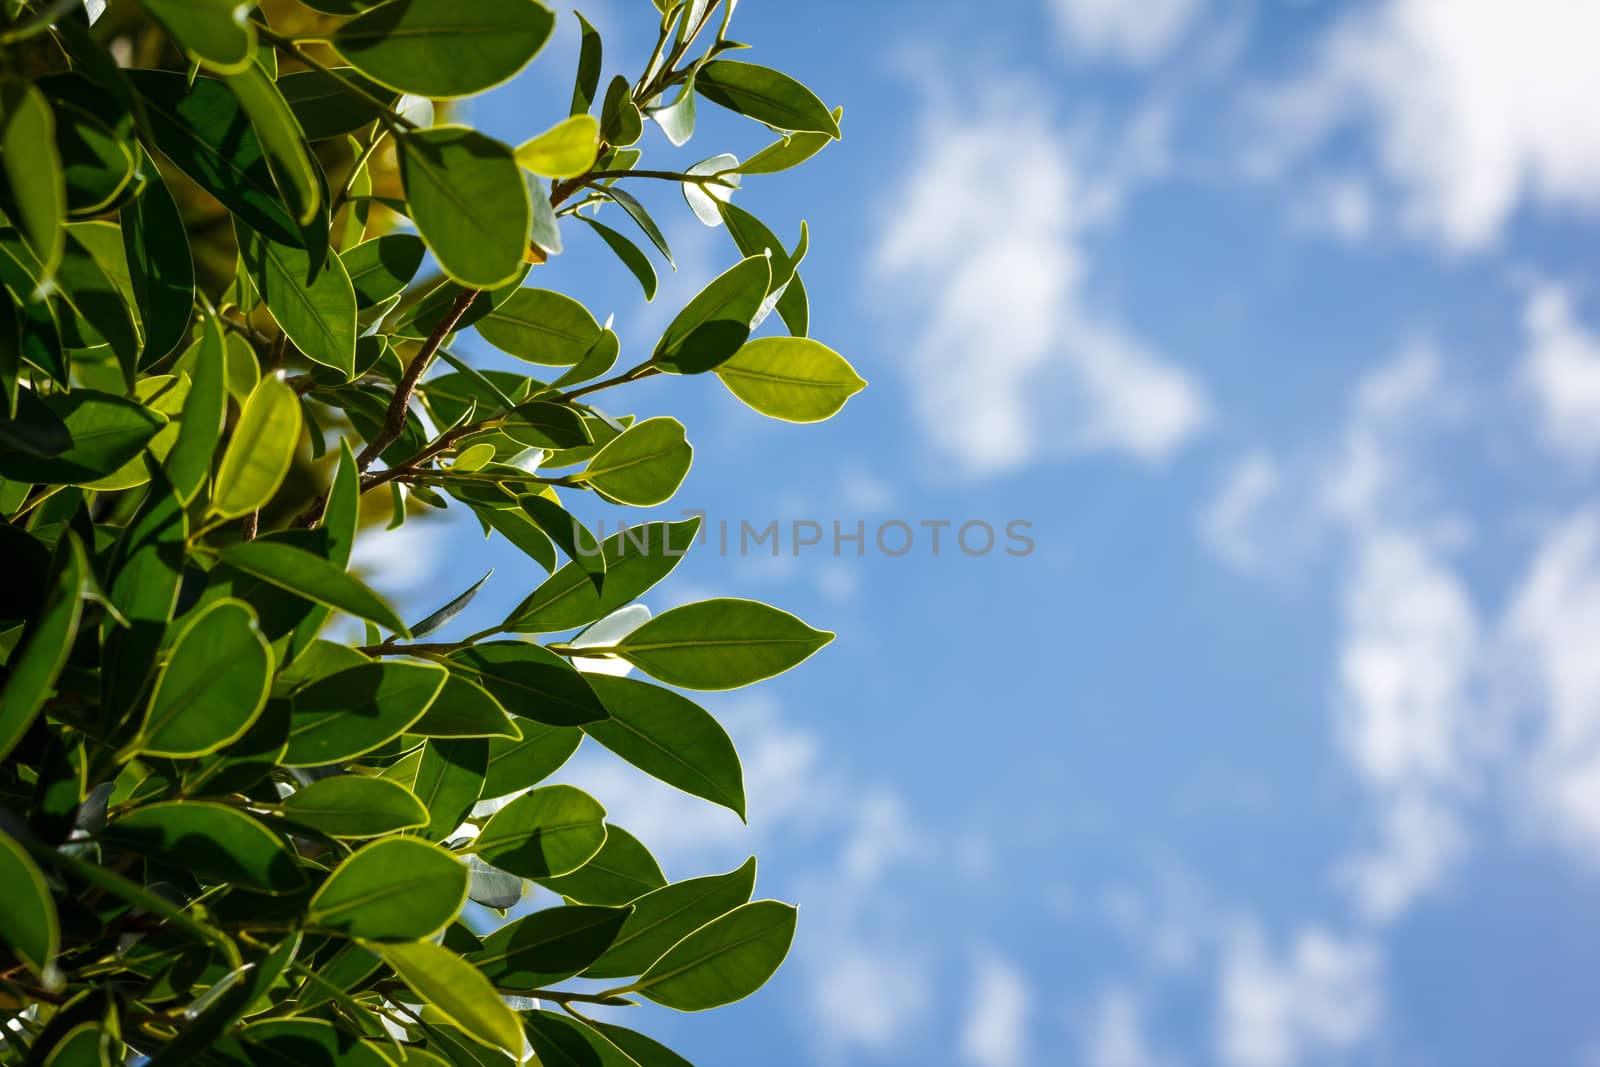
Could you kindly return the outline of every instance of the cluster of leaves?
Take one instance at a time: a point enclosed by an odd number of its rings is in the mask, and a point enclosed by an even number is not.
[[[680,422],[604,412],[596,394],[653,375],[711,374],[756,411],[797,422],[827,418],[864,384],[840,356],[806,336],[805,232],[792,252],[730,198],[742,177],[795,167],[839,135],[838,115],[786,74],[729,58],[732,0],[657,0],[660,32],[643,74],[603,84],[600,36],[580,14],[581,53],[569,117],[516,148],[434,117],[434,101],[467,97],[514,77],[548,41],[556,15],[537,0],[313,0],[259,9],[221,0],[117,0],[95,18],[76,0],[0,0],[0,553],[0,1038],[0,1064],[484,1064],[518,1061],[651,1067],[684,1062],[652,1039],[584,1012],[641,998],[690,1012],[744,998],[775,972],[794,935],[795,909],[753,896],[755,863],[670,885],[646,848],[575,787],[542,784],[587,738],[652,776],[743,815],[739,759],[718,721],[677,690],[734,689],[796,666],[833,636],[752,600],[714,599],[652,615],[634,600],[666,576],[697,537],[697,521],[640,523],[600,542],[562,502],[586,491],[619,506],[654,506],[674,495],[692,460]],[[576,232],[592,231],[654,296],[654,260],[604,216],[618,214],[670,261],[660,229],[626,185],[672,181],[704,222],[725,225],[741,258],[678,312],[645,361],[618,374],[619,337],[569,296],[522,283]],[[436,640],[484,582],[412,625],[349,570],[357,537],[386,537],[371,520],[460,505],[550,573],[508,616],[461,641]],[[775,132],[772,144],[744,161],[722,153],[683,171],[639,169],[646,117],[676,146],[693,133],[697,98],[745,115]],[[468,899],[505,914],[537,884],[562,900],[487,931],[461,919]],[[450,350],[467,329],[542,375],[479,369]],[[160,34],[168,63],[130,68],[132,35]],[[289,11],[321,27],[313,34],[280,32]],[[751,337],[774,309],[785,332]]]

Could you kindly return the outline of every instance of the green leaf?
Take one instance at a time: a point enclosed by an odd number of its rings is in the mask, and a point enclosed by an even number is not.
[[[648,212],[638,200],[624,189],[616,186],[609,186],[602,190],[604,194],[614,200],[635,222],[670,265],[675,266],[672,254],[663,234]]]
[[[463,673],[452,672],[441,693],[423,716],[409,728],[411,733],[421,736],[439,738],[476,738],[499,737],[515,739],[521,736],[519,727],[492,696]]]
[[[144,330],[144,348],[140,363],[147,366],[171,354],[186,340],[195,296],[195,272],[185,226],[171,193],[153,162],[147,161],[143,168],[145,184],[139,196],[121,210],[121,231],[131,284]]]
[[[252,66],[256,43],[254,27],[246,17],[246,8],[232,0],[142,0],[143,6],[162,26],[183,49],[192,54],[208,68],[222,72],[236,72]]]
[[[593,798],[569,785],[553,785],[539,788],[520,796],[492,816],[468,848],[483,860],[507,872],[527,878],[558,877],[578,869],[599,851],[605,839],[605,809]]]
[[[452,664],[470,672],[478,683],[509,713],[539,722],[560,726],[576,726],[605,718],[607,713],[586,677],[561,658],[539,645],[522,641],[497,641],[481,643],[452,654]]]
[[[687,935],[749,901],[756,878],[756,861],[752,856],[739,868],[725,874],[701,877],[667,885],[633,901],[633,912],[609,950],[583,973],[586,978],[610,978],[639,975]]]
[[[462,286],[489,290],[515,279],[522,268],[531,216],[528,192],[510,148],[464,126],[440,126],[399,135],[402,179],[413,221],[446,274]],[[482,8],[509,2],[533,11],[539,9],[533,0],[495,0]],[[477,11],[480,4],[464,7],[451,0],[444,0],[455,11]],[[429,41],[424,46],[437,54],[437,41]],[[408,0],[392,0],[387,8]]]
[[[633,601],[669,574],[675,568],[697,536],[701,520],[696,518],[673,523],[656,522],[626,527],[604,541],[601,548],[607,575],[603,590],[596,590],[585,569],[576,563],[568,563],[554,573],[508,616],[507,629],[524,633],[554,633],[586,625]]]
[[[662,682],[691,689],[718,690],[737,688],[781,673],[797,665],[832,640],[834,633],[813,629],[794,616],[759,602],[733,598],[718,598],[680,606],[657,616],[623,638],[611,651]]]
[[[339,257],[353,286],[357,307],[363,309],[375,306],[403,292],[415,276],[426,254],[427,248],[421,239],[412,234],[395,233],[383,235],[365,242],[343,253]]]
[[[224,518],[233,518],[255,511],[271,501],[292,465],[301,434],[302,416],[299,399],[291,388],[276,376],[269,375],[259,381],[247,399],[219,467],[210,512]]]
[[[286,74],[278,79],[276,85],[308,139],[314,141],[341,137],[352,134],[373,123],[380,113],[374,103],[349,89],[350,82],[386,105],[393,106],[400,94],[365,77],[351,67],[334,67],[331,74],[313,69]]]
[[[246,63],[238,73],[225,74],[224,79],[249,116],[260,142],[267,154],[284,199],[301,225],[309,223],[322,206],[321,193],[322,182],[299,121],[282,96],[271,76],[256,63]]]
[[[795,133],[787,136],[751,156],[736,169],[742,174],[763,174],[776,173],[793,168],[807,161],[835,138],[831,135],[819,133]],[[840,113],[837,108],[832,114],[837,123]]]
[[[621,1051],[640,1067],[694,1067],[689,1062],[650,1037],[620,1026],[594,1021],[592,1027],[617,1049]]]
[[[692,462],[693,450],[685,439],[683,425],[675,419],[662,416],[637,423],[609,443],[597,453],[579,477],[611,502],[636,506],[653,506],[664,502],[674,495],[687,474]]]
[[[13,78],[0,79],[0,165],[12,200],[16,205],[16,222],[47,276],[55,274],[64,250],[66,214],[66,189],[61,161],[55,146],[54,116],[44,95],[27,82]]]
[[[329,42],[349,63],[380,83],[402,91],[437,100],[474,95],[512,78],[539,52],[553,30],[555,15],[537,0],[476,0],[470,5],[451,0],[391,0],[340,26]]]
[[[25,628],[19,648],[7,661],[8,674],[0,691],[0,759],[7,757],[26,732],[52,691],[68,656],[79,622],[83,595],[92,576],[77,534],[68,530],[57,549],[61,567],[54,587],[42,611]]]
[[[639,281],[647,301],[652,301],[658,287],[658,277],[648,258],[634,243],[621,233],[585,215],[580,214],[575,216],[594,229],[613,252]]]
[[[501,927],[483,939],[483,949],[466,957],[499,989],[514,992],[536,990],[574,976],[599,959],[613,941],[632,910],[626,907],[567,906],[542,909]]]
[[[732,742],[718,722],[698,705],[672,691],[632,679],[597,675],[589,681],[611,714],[608,719],[586,725],[583,731],[614,753],[659,780],[736,812],[742,819],[745,814],[745,799],[741,767]]]
[[[419,834],[430,840],[442,840],[457,828],[480,798],[488,756],[488,743],[481,738],[451,739],[434,738],[425,745],[413,787],[429,815]],[[441,699],[449,698],[448,687]]]
[[[168,477],[182,501],[187,504],[197,496],[209,479],[213,454],[220,439],[226,413],[225,338],[215,317],[207,316],[190,365],[191,387],[185,400],[177,438],[165,461]]]
[[[246,734],[265,706],[274,665],[270,646],[259,630],[255,610],[241,601],[225,598],[213,602],[191,618],[179,634],[158,679],[137,745],[146,754],[176,758],[191,758],[214,752]]]
[[[529,1042],[540,1064],[550,1067],[639,1067],[639,1062],[628,1056],[596,1030],[583,1022],[548,1011],[536,1010],[524,1014],[524,1023]]]
[[[264,539],[227,546],[217,551],[222,560],[237,569],[319,604],[363,618],[400,633],[406,633],[403,622],[390,606],[358,580],[324,558],[289,544]]]
[[[146,689],[175,611],[185,557],[188,530],[184,506],[159,470],[153,472],[145,499],[119,539],[109,567],[112,577],[108,597],[127,622],[105,634],[102,647],[101,676],[101,722],[123,722],[145,697]]]
[[[401,785],[383,779],[351,774],[316,780],[282,800],[281,811],[288,818],[334,837],[347,838],[375,837],[428,824],[428,812],[418,797]]]
[[[288,766],[315,766],[341,762],[370,751],[401,735],[422,716],[443,688],[447,675],[438,665],[403,661],[387,661],[355,665],[308,685],[293,695],[288,744],[282,760]]]
[[[557,178],[570,178],[584,174],[596,160],[600,140],[598,121],[586,114],[575,114],[546,131],[526,141],[515,150],[515,157],[519,165],[533,174]]]
[[[755,255],[746,258],[715,279],[678,314],[657,343],[652,358],[654,364],[672,373],[699,373],[713,369],[734,354],[748,339],[752,324],[766,297],[771,276],[769,261],[765,256]]]
[[[338,371],[347,380],[354,376],[357,300],[351,282],[339,257],[331,257],[308,284],[312,261],[305,250],[271,240],[242,227],[236,227],[241,259],[268,310],[290,340],[311,361]]]
[[[232,1054],[210,1057],[232,1063],[242,1061],[253,1067],[392,1067],[392,1061],[373,1043],[364,1041],[324,1020],[305,1018],[275,1018],[251,1023],[238,1031],[242,1056]]]
[[[601,109],[601,135],[609,145],[623,147],[636,143],[642,134],[642,115],[632,99],[630,85],[625,77],[617,74],[609,84]]]
[[[592,533],[556,502],[545,497],[536,495],[526,495],[519,498],[519,503],[524,511],[562,550],[570,560],[577,563],[589,576],[597,591],[603,588],[605,573],[605,562],[599,543]]]
[[[565,295],[547,290],[522,288],[476,323],[478,331],[489,343],[509,354],[532,363],[553,366],[567,366],[577,363],[600,337],[602,328],[583,305]]]
[[[39,979],[52,967],[59,948],[59,925],[53,899],[41,872],[20,844],[7,833],[0,832],[0,885],[6,886],[6,903],[0,910],[0,941],[9,946],[18,958]]]
[[[569,899],[587,904],[620,906],[665,886],[666,880],[656,860],[636,837],[622,828],[608,823],[605,843],[599,852],[577,871],[563,877],[539,880],[542,886]]]
[[[126,381],[131,386],[139,354],[139,338],[125,295],[70,228],[53,283],[77,317],[62,316],[60,323],[63,341],[72,347],[93,347],[102,343],[109,344]],[[32,274],[36,282],[42,284],[47,277],[42,264],[35,259],[31,248],[15,238],[4,239],[8,249]]]
[[[516,1017],[479,971],[450,951],[427,941],[380,945],[379,951],[384,960],[407,985],[426,1002],[459,1025],[462,1033],[490,1047],[503,1049],[514,1057],[521,1056],[524,1038]]]
[[[88,483],[117,471],[136,457],[166,423],[165,417],[132,400],[84,388],[77,388],[68,393],[57,393],[41,398],[43,411],[68,430],[71,446],[53,456],[32,456],[20,452],[0,453],[0,476],[24,482],[64,484]]]
[[[307,906],[306,921],[350,936],[375,941],[408,941],[432,937],[454,920],[466,899],[468,870],[460,860],[436,845],[411,837],[392,837],[369,843],[347,857],[334,869]]]
[[[680,1011],[701,1011],[740,1000],[759,989],[781,965],[793,938],[798,911],[791,905],[771,900],[748,903],[696,930],[666,952],[629,988],[651,1000]]]
[[[101,213],[121,199],[135,173],[135,151],[127,140],[100,118],[81,107],[64,99],[53,101],[55,113],[55,136],[65,183],[68,216],[83,218]]]
[[[735,396],[761,414],[791,422],[818,422],[837,414],[847,400],[867,385],[841,355],[815,341],[801,337],[765,337],[748,342],[735,355],[715,369],[720,380]]]
[[[579,22],[581,38],[579,59],[569,114],[577,115],[588,112],[597,93],[602,61],[602,41],[597,31],[580,12],[575,12]]]
[[[670,143],[676,147],[681,147],[691,138],[694,130],[696,114],[694,86],[695,77],[691,74],[688,80],[682,84],[675,99],[671,103],[647,108],[644,113],[656,122]]]
[[[781,72],[754,64],[730,60],[715,60],[700,67],[693,86],[706,99],[779,130],[820,133],[836,139],[840,136],[838,123],[825,105],[805,86]]]
[[[582,447],[592,443],[589,431],[583,419],[571,405],[542,401],[533,401],[519,405],[506,415],[498,428],[499,432],[524,446],[553,450]]]
[[[252,230],[284,244],[303,245],[300,228],[282,201],[266,157],[246,112],[226,86],[216,79],[198,78],[191,87],[182,73],[150,70],[130,70],[125,73],[143,100],[155,146],[178,168]]]
[[[207,883],[237,885],[273,894],[290,893],[306,885],[306,876],[296,861],[293,851],[260,823],[238,809],[217,803],[187,800],[144,805],[112,821],[102,834],[108,841],[158,859],[166,865],[190,872]]]
[[[497,798],[534,785],[556,771],[580,747],[582,732],[576,727],[560,727],[528,722],[522,725],[523,735],[520,740],[494,739],[490,741],[489,757],[481,797]]]

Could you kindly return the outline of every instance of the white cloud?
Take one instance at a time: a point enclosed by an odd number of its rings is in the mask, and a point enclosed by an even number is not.
[[[1578,512],[1546,536],[1510,610],[1506,627],[1512,662],[1523,665],[1539,715],[1534,746],[1523,778],[1544,828],[1588,863],[1600,863],[1600,651],[1600,512],[1591,508]]]
[[[1081,53],[1119,60],[1129,64],[1142,65],[1158,59],[1174,45],[1200,9],[1200,0],[1143,0],[1139,3],[1130,3],[1125,0],[1051,0],[1050,8],[1069,46]]]
[[[1317,928],[1301,929],[1283,960],[1273,958],[1260,929],[1253,923],[1245,923],[1236,931],[1225,951],[1220,982],[1217,1043],[1218,1057],[1231,1067],[1291,1067],[1314,1049],[1345,1050],[1372,1034],[1382,1015],[1381,962],[1377,949],[1367,942],[1346,939]]]
[[[1588,329],[1574,314],[1569,292],[1558,286],[1547,284],[1538,286],[1529,298],[1523,318],[1528,343],[1523,358],[1522,379],[1537,401],[1541,417],[1540,433],[1548,445],[1578,462],[1591,463],[1600,458],[1600,336]]]
[[[1594,64],[1591,43],[1600,36],[1600,6],[1579,0],[1384,0],[1341,17],[1323,42],[1311,75],[1272,96],[1267,108],[1278,133],[1272,154],[1292,158],[1304,155],[1352,120],[1369,120],[1376,128],[1376,165],[1404,197],[1403,216],[1413,230],[1437,238],[1454,250],[1488,246],[1523,202],[1591,212],[1600,207],[1600,110],[1591,105],[1600,90],[1600,65]]]
[[[1374,229],[1376,209],[1369,184],[1358,178],[1345,176],[1328,178],[1310,183],[1303,198],[1295,207],[1294,220],[1307,231],[1329,235],[1353,244],[1365,239]]]
[[[968,123],[951,121],[937,108],[924,130],[922,151],[910,170],[874,254],[879,273],[899,284],[908,311],[918,323],[905,355],[915,411],[931,442],[967,474],[991,474],[1019,468],[1044,452],[1107,450],[1156,463],[1173,453],[1207,421],[1207,406],[1201,391],[1186,373],[1162,359],[1125,329],[1088,309],[1082,287],[1087,270],[1079,240],[1085,227],[1104,219],[1116,197],[1081,174],[1064,146],[1067,135],[1019,95],[995,102]],[[1020,143],[1031,146],[1028,167],[1004,166]]]
[[[1462,744],[1470,711],[1469,689],[1481,642],[1475,612],[1464,586],[1416,539],[1400,533],[1377,533],[1363,539],[1355,572],[1346,590],[1346,633],[1340,655],[1341,700],[1338,733],[1357,770],[1374,785],[1386,789],[1458,785],[1464,770]]]
[[[991,954],[979,958],[967,1015],[960,1037],[960,1049],[965,1060],[976,1067],[1023,1067],[1030,1063],[1028,1030],[1032,1008],[1032,996],[1025,978],[1011,963]]]
[[[1220,491],[1203,512],[1199,523],[1202,540],[1222,560],[1237,569],[1247,571],[1257,570],[1262,566],[1270,548],[1264,541],[1260,512],[1267,500],[1279,489],[1280,479],[1277,465],[1270,455],[1256,451],[1240,459],[1230,471]]]
[[[1101,991],[1097,999],[1084,1037],[1079,1060],[1083,1067],[1168,1067],[1172,1061],[1154,1050],[1146,1033],[1139,1001],[1132,991],[1121,986],[1111,986]]]
[[[1380,842],[1375,850],[1349,857],[1338,866],[1336,876],[1352,893],[1362,917],[1373,924],[1391,923],[1407,912],[1414,902],[1437,887],[1457,864],[1468,846],[1468,835],[1454,807],[1420,791],[1391,797],[1381,813]]]
[[[927,1014],[932,1004],[925,961],[908,957],[905,952],[872,952],[853,944],[833,944],[827,954],[825,975],[811,985],[812,1008],[820,1023],[831,1058],[841,1058],[850,1047],[881,1054],[899,1047]]]

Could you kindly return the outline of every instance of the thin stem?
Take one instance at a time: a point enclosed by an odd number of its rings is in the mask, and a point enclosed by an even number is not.
[[[647,361],[611,379],[605,379],[558,395],[551,400],[557,403],[570,403],[580,397],[622,384],[626,384],[661,373],[660,368]]]
[[[629,178],[643,178],[731,188],[738,188],[722,177],[720,173],[702,175],[673,171],[642,169],[625,169],[623,170],[603,170],[591,171],[583,177],[585,183],[610,179]]]
[[[411,398],[418,382],[445,339],[455,328],[478,294],[478,290],[465,290],[460,293],[425,341],[407,368],[387,412],[384,427],[367,445],[357,459],[357,469],[364,473],[389,445],[399,438],[405,427]]]

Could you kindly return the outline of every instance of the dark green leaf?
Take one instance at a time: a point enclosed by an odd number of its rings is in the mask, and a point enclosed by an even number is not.
[[[237,73],[224,74],[224,79],[249,116],[261,144],[267,154],[284,200],[299,223],[303,225],[311,221],[322,207],[322,180],[299,122],[280,93],[272,77],[256,63],[248,63]]]
[[[579,59],[570,109],[570,113],[574,115],[588,112],[597,93],[602,63],[602,41],[597,31],[581,13],[574,12],[579,21],[581,38]]]
[[[488,755],[488,742],[481,738],[434,738],[425,745],[413,788],[428,812],[428,818],[419,833],[428,840],[441,841],[460,825],[480,797]],[[450,690],[448,686],[440,699],[448,699]]]
[[[558,877],[578,869],[599,851],[605,839],[604,808],[593,798],[569,785],[553,785],[539,788],[520,796],[492,816],[468,848],[487,862],[503,870],[528,878]]]
[[[350,63],[376,81],[402,91],[436,99],[466,96],[481,92],[513,77],[539,52],[553,29],[555,15],[536,0],[475,0],[471,5],[449,0],[391,0],[342,25],[331,38],[332,46]]]
[[[719,598],[676,607],[654,618],[623,638],[612,651],[660,681],[690,689],[717,690],[736,688],[779,674],[799,664],[834,638],[831,632],[815,630],[790,614],[758,602],[734,598]]]
[[[670,265],[675,266],[672,254],[663,234],[648,212],[638,200],[625,190],[615,186],[604,188],[603,192],[624,209],[666,259]]]
[[[417,796],[399,784],[382,779],[351,774],[317,780],[291,794],[281,803],[281,811],[290,820],[309,826],[333,837],[350,838],[375,837],[425,825],[429,814]]]
[[[248,887],[275,894],[292,892],[306,885],[306,877],[288,846],[253,818],[236,808],[205,801],[179,801],[144,805],[111,822],[102,835],[108,840],[151,857],[169,866],[188,871],[209,882]]]
[[[66,203],[65,185],[61,161],[55,146],[53,113],[44,95],[26,81],[9,77],[0,79],[0,170],[4,175],[10,198],[16,205],[17,223],[38,261],[42,263],[46,277],[54,274],[64,251]]]
[[[805,86],[779,71],[749,63],[729,60],[715,60],[699,68],[694,83],[695,90],[712,102],[781,130],[820,133],[836,139],[841,135],[837,122],[826,106]]]
[[[302,689],[293,696],[288,745],[282,761],[291,766],[323,765],[341,762],[370,751],[401,735],[424,714],[443,687],[448,674],[437,665],[398,661],[366,663],[337,672]]]
[[[259,540],[227,546],[217,553],[230,566],[319,604],[363,618],[401,633],[405,632],[404,623],[385,602],[341,567],[321,557],[289,544],[274,541]]]
[[[281,200],[266,157],[245,111],[224,84],[211,78],[197,78],[191,88],[181,73],[150,70],[132,70],[125,72],[143,100],[155,145],[172,163],[213,196],[249,228],[281,243],[303,245],[300,228]]]
[[[586,978],[610,978],[639,975],[688,934],[747,902],[750,898],[755,882],[756,860],[752,857],[738,869],[725,874],[696,878],[665,886],[633,901],[633,912],[607,953],[583,973]]]
[[[621,827],[608,823],[605,843],[599,852],[577,871],[563,877],[539,880],[542,886],[569,899],[588,904],[615,906],[625,904],[666,885],[666,880],[657,862],[641,842]]]
[[[464,126],[441,126],[400,135],[402,178],[413,221],[447,275],[465,287],[491,289],[513,280],[522,268],[531,213],[527,190],[510,148]],[[534,0],[497,0],[487,8],[506,1],[529,10],[540,10]],[[454,11],[478,10],[478,5],[465,9],[451,0],[442,0]],[[429,40],[423,47],[435,52],[437,43]],[[390,0],[389,8],[409,0]]]
[[[745,800],[741,767],[734,746],[719,723],[698,705],[673,691],[631,679],[596,675],[589,682],[611,713],[608,719],[586,725],[583,731],[614,753],[659,780],[723,806],[744,818]]]
[[[515,1056],[521,1056],[524,1040],[517,1018],[495,992],[483,975],[452,952],[430,942],[421,941],[407,944],[386,944],[379,948],[384,960],[417,995],[460,1026],[461,1032],[491,1047],[503,1049]]]
[[[674,495],[691,467],[693,450],[685,439],[683,425],[674,418],[660,416],[637,423],[602,448],[589,463],[580,477],[609,501],[635,506],[653,506],[664,502]]]
[[[600,544],[591,532],[556,502],[545,497],[536,495],[527,495],[519,498],[519,503],[523,510],[562,550],[568,557],[585,571],[598,592],[603,589],[605,573],[605,560]]]
[[[593,1022],[593,1028],[615,1047],[620,1050],[640,1067],[694,1067],[689,1062],[650,1037],[620,1026],[599,1022]]]
[[[607,713],[585,677],[563,659],[539,645],[522,641],[499,641],[481,643],[451,655],[453,663],[472,673],[480,685],[510,713],[550,725],[575,726],[605,718]]]
[[[516,739],[521,736],[519,727],[489,693],[470,679],[468,674],[452,672],[443,690],[423,716],[409,728],[409,732],[421,736],[440,738],[484,738],[495,737]]]
[[[637,598],[673,571],[697,536],[701,520],[695,518],[674,523],[654,522],[624,528],[601,543],[607,576],[603,591],[597,591],[583,568],[575,563],[566,564],[533,592],[508,618],[508,628],[522,633],[554,633],[589,624]]]
[[[766,297],[771,276],[770,264],[766,256],[752,255],[735,265],[708,285],[678,314],[657,343],[652,358],[653,363],[672,373],[699,373],[710,370],[733,355],[748,339],[752,324]]]
[[[426,254],[426,245],[413,234],[395,233],[381,236],[365,242],[341,254],[340,259],[347,272],[355,294],[357,307],[365,309],[379,304],[404,291],[415,276]]]
[[[658,286],[657,275],[647,256],[630,240],[619,232],[580,213],[577,217],[594,229],[640,283],[647,301],[653,300]]]
[[[647,998],[680,1011],[700,1011],[740,1000],[759,989],[776,970],[786,956],[794,935],[797,912],[792,905],[770,900],[748,903],[698,929],[673,946],[629,988]]]
[[[251,1023],[238,1032],[242,1052],[249,1067],[392,1067],[391,1062],[376,1045],[362,1040],[324,1020],[304,1018],[276,1018]],[[224,1055],[223,1062],[239,1062]]]
[[[8,675],[0,692],[0,758],[7,757],[25,733],[44,703],[50,696],[71,649],[79,621],[83,594],[92,578],[82,547],[75,533],[67,531],[57,549],[60,569],[55,586],[43,610],[24,632],[19,651],[14,651],[7,663]]]
[[[268,310],[290,340],[311,361],[338,371],[347,380],[354,376],[357,304],[351,281],[339,257],[331,257],[308,283],[311,267],[310,255],[300,248],[280,243],[237,226],[241,260]]]
[[[0,454],[0,476],[25,482],[67,484],[88,483],[116,471],[135,458],[166,423],[165,417],[130,399],[79,387],[68,393],[54,393],[42,399],[41,407],[70,433],[71,446],[61,453],[46,457],[20,453]]]
[[[310,902],[306,916],[307,922],[368,941],[408,941],[434,936],[454,919],[466,900],[467,872],[465,865],[445,850],[414,837],[393,837],[371,843],[354,852],[335,868]]]
[[[235,599],[216,600],[188,621],[179,634],[159,676],[137,745],[146,754],[178,758],[192,758],[210,753],[245,735],[266,704],[273,664],[270,646],[259,630],[254,609]]]
[[[623,147],[636,143],[642,134],[642,118],[639,110],[631,98],[631,90],[626,77],[617,74],[609,84],[601,109],[601,134],[607,143],[614,146]]]
[[[551,726],[526,721],[522,726],[523,735],[520,740],[494,739],[490,741],[489,757],[482,794],[483,798],[497,798],[534,785],[556,771],[578,748],[583,735],[578,728]]]
[[[41,978],[52,965],[59,948],[59,927],[56,910],[50,891],[41,872],[22,847],[8,834],[0,831],[0,884],[6,887],[5,907],[0,907],[0,941],[8,946],[36,978]]]
[[[151,365],[174,351],[186,340],[195,294],[195,274],[187,234],[175,201],[153,162],[145,162],[145,184],[139,196],[121,210],[122,232],[131,285],[140,313],[144,334],[143,365]]]
[[[625,907],[566,906],[542,909],[505,925],[483,939],[483,949],[468,956],[468,962],[477,967],[498,989],[512,992],[536,990],[576,975],[598,959],[612,943],[632,909]]]
[[[104,211],[118,200],[133,178],[136,170],[135,152],[130,143],[97,116],[70,102],[58,99],[54,102],[56,147],[59,153],[65,182],[68,213],[74,217],[91,217]]]
[[[371,96],[392,107],[400,93],[375,83],[350,67],[335,67],[332,74],[317,70],[304,70],[284,75],[277,80],[277,87],[301,126],[307,139],[314,141],[339,137],[354,133],[373,122],[379,116],[375,105],[365,97],[350,90],[347,83],[353,83]]]

